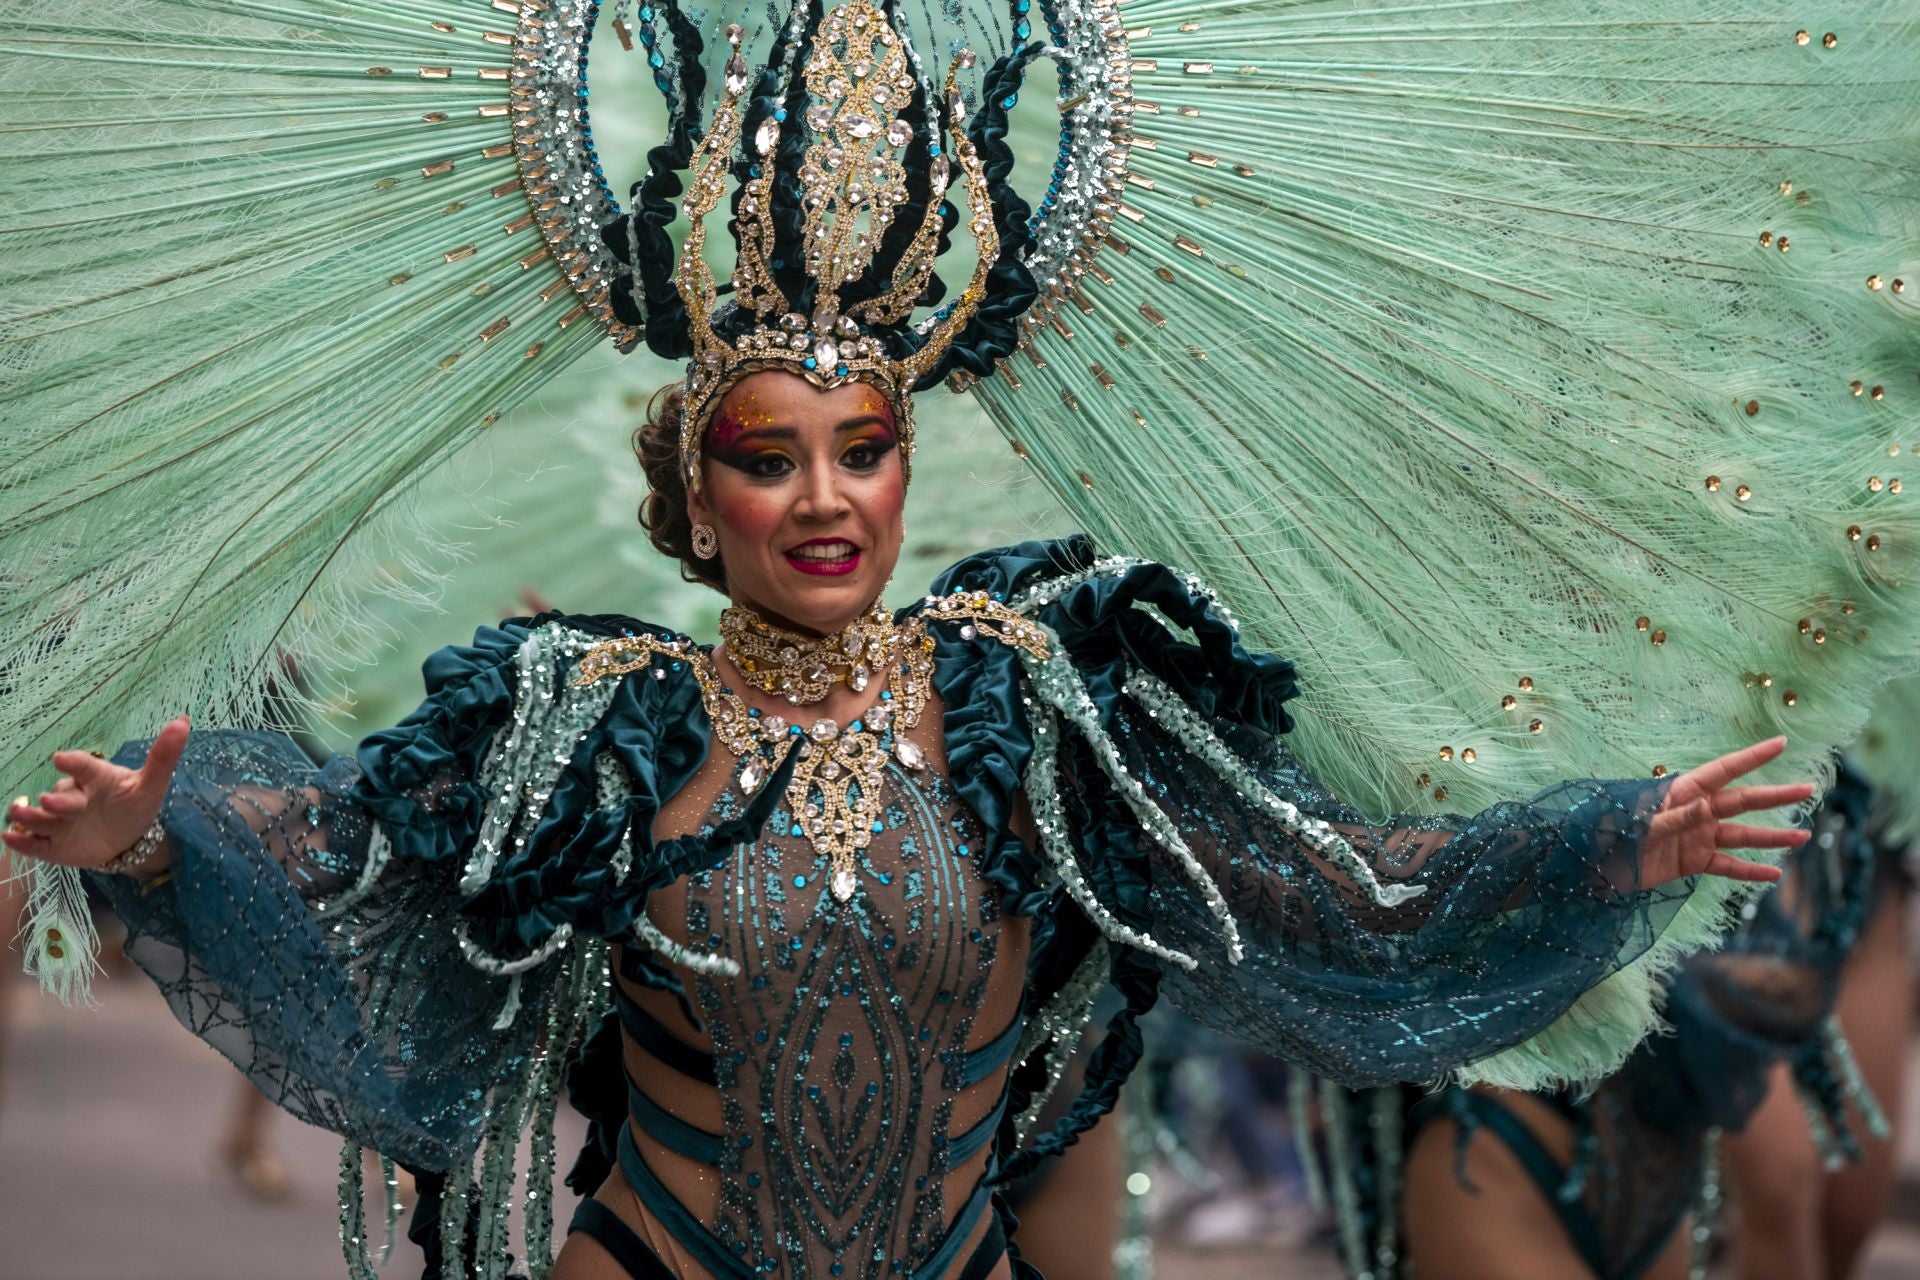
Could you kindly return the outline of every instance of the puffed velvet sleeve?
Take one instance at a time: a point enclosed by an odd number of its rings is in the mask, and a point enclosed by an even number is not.
[[[1057,884],[1114,939],[1160,962],[1163,991],[1194,1016],[1253,1045],[1352,1086],[1453,1075],[1527,1088],[1607,1073],[1655,1023],[1653,972],[1710,939],[1722,916],[1719,885],[1640,886],[1640,848],[1665,786],[1655,782],[1578,782],[1476,815],[1371,822],[1329,795],[1283,747],[1295,677],[1287,661],[1247,651],[1201,583],[1153,563],[1096,560],[1084,542],[1028,545],[963,563],[937,589],[982,590],[1045,626],[1054,643],[1045,660],[1023,655],[1025,791],[1036,815],[1042,857]]]
[[[473,1150],[487,1090],[526,1066],[541,1025],[538,1017],[500,1018],[506,1000],[538,1007],[548,978],[536,971],[515,980],[477,968],[461,955],[462,869],[486,816],[482,761],[514,714],[517,667],[530,632],[518,624],[481,630],[472,645],[442,649],[425,664],[427,699],[411,717],[320,769],[288,738],[273,733],[195,730],[161,812],[173,859],[167,874],[146,886],[111,875],[97,878],[129,928],[128,953],[157,982],[182,1024],[230,1058],[269,1098],[294,1114],[417,1167],[446,1168]],[[116,759],[125,765],[143,760],[147,744],[129,744]]]

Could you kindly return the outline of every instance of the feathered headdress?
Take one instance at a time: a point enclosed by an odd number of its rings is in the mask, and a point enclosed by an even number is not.
[[[937,94],[906,36],[872,0],[848,0],[825,12],[799,5],[759,72],[749,71],[739,24],[728,26],[722,96],[685,166],[690,176],[683,211],[690,229],[676,258],[665,245],[662,165],[679,165],[681,155],[655,156],[655,177],[635,186],[635,210],[607,222],[600,239],[626,268],[606,290],[606,305],[617,323],[639,329],[656,354],[690,360],[682,419],[682,457],[689,485],[698,488],[700,439],[716,403],[737,380],[760,369],[785,369],[825,388],[860,381],[878,387],[899,410],[904,459],[912,458],[911,394],[957,367],[983,368],[1016,349],[1016,320],[1038,296],[1022,257],[1027,206],[1003,182],[995,183],[966,125],[968,111],[955,77],[975,61],[965,50],[952,59]],[[976,261],[965,289],[942,305],[946,287],[934,269],[961,217],[949,191],[962,191]],[[731,191],[735,258],[725,301],[707,262],[708,220]],[[703,84],[683,71],[679,95],[669,90],[673,138],[684,150]],[[699,36],[690,30],[675,35],[697,57]],[[1031,53],[1007,60],[1016,78]],[[1020,231],[1003,242],[997,221]]]

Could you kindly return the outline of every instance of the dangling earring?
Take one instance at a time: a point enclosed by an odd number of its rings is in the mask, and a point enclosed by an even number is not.
[[[695,556],[703,560],[710,560],[717,554],[718,546],[716,533],[712,526],[700,522],[691,526],[691,548]]]

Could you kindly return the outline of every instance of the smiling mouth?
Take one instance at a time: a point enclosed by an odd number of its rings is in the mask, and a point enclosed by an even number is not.
[[[784,553],[789,563],[798,570],[812,574],[841,574],[851,572],[859,564],[860,552],[852,543],[836,539],[812,541],[790,549]]]

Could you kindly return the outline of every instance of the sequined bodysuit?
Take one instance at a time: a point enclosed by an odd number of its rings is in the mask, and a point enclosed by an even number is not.
[[[432,657],[420,710],[319,770],[288,740],[264,734],[195,732],[161,815],[174,859],[165,883],[102,882],[130,929],[129,954],[155,978],[180,1017],[289,1111],[428,1173],[415,1227],[451,1273],[500,1280],[551,1239],[552,1112],[563,1092],[589,1117],[589,1137],[566,1181],[587,1198],[554,1280],[736,1280],[766,1274],[978,1280],[998,1270],[1012,1217],[982,1191],[1057,1154],[1107,1110],[1142,1053],[1138,1021],[1162,994],[1241,1039],[1355,1085],[1430,1078],[1494,1055],[1544,1065],[1642,1025],[1638,1006],[1560,1046],[1562,1014],[1674,928],[1694,884],[1640,888],[1638,851],[1665,784],[1582,782],[1478,814],[1368,821],[1327,794],[1280,746],[1296,685],[1284,659],[1248,652],[1198,581],[1151,563],[1100,560],[1078,539],[979,554],[935,580],[926,610],[931,701],[876,777],[884,804],[862,829],[846,807],[796,816],[784,806],[805,775],[787,754],[788,782],[715,712],[698,644],[627,617],[564,614],[509,622]],[[1104,986],[1117,997],[1079,1089],[1055,1128],[1025,1128]],[[343,1231],[356,1277],[370,1271],[357,1154],[343,1161]],[[803,823],[843,821],[866,842],[821,890],[828,859]],[[535,1156],[524,1200],[512,1190],[523,1131]],[[992,601],[1002,626],[970,624]]]
[[[773,811],[756,841],[737,843],[724,861],[656,892],[649,911],[667,934],[740,961],[742,976],[701,976],[689,983],[698,1029],[673,996],[644,984],[628,965],[615,964],[630,1117],[615,1176],[597,1196],[648,1251],[673,1260],[682,1278],[960,1276],[989,1233],[991,1152],[1018,1033],[1025,960],[1025,921],[1005,918],[977,863],[985,842],[980,824],[947,784],[937,735],[920,734],[927,769],[889,765],[877,838],[859,866],[859,892],[842,904],[827,889],[827,860],[804,838],[784,806]],[[741,815],[740,767],[720,751],[660,815],[659,829],[679,827],[704,807],[706,833]],[[576,1225],[619,1257],[621,1228],[590,1209]],[[578,1247],[562,1255],[556,1277],[565,1280]]]

